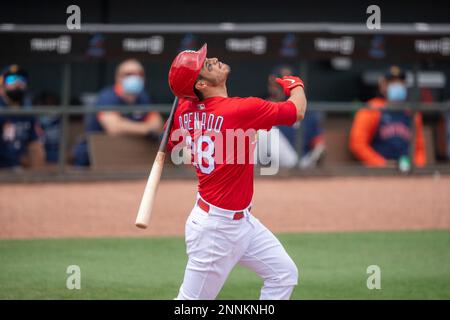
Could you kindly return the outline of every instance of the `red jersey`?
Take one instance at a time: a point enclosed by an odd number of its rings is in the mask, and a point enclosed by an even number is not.
[[[198,191],[201,197],[212,205],[225,209],[238,211],[246,208],[250,205],[253,195],[254,151],[256,144],[256,131],[260,129],[270,130],[274,125],[293,125],[297,119],[297,110],[294,103],[290,101],[280,102],[270,102],[256,97],[240,98],[211,97],[203,101],[180,100],[176,111],[168,145],[168,151],[175,151],[175,146],[180,150],[182,145],[186,145],[191,149],[192,163],[196,169],[199,182]],[[180,136],[180,132],[184,132],[184,136]]]

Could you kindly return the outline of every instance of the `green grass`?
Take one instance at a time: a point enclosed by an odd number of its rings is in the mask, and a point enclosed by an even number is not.
[[[137,239],[70,239],[48,240],[0,240],[0,299],[173,299],[176,295],[183,276],[186,258],[183,238],[143,238]],[[335,233],[331,234],[279,234],[280,239],[300,270],[300,283],[293,293],[293,299],[450,299],[450,231],[409,232]],[[220,294],[218,299],[257,299],[262,282],[257,276],[238,266],[232,273]],[[66,270],[68,265],[79,265],[81,269],[81,290],[67,290],[66,285]],[[381,290],[368,290],[366,286],[367,277],[366,270],[369,265],[378,265],[381,269]]]

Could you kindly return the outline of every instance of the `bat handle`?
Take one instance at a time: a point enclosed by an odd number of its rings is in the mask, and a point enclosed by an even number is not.
[[[164,166],[165,154],[164,152],[158,151],[149,176],[141,201],[138,213],[135,224],[138,227],[144,229],[148,227],[153,206],[163,167]]]
[[[150,173],[147,182],[141,201],[138,212],[135,224],[138,227],[144,229],[148,227],[156,194],[164,164],[166,149],[173,122],[173,117],[178,105],[178,97],[175,97],[170,113],[165,130],[155,159]]]

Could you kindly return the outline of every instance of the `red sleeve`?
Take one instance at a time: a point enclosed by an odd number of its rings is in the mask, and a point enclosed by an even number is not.
[[[242,127],[246,129],[249,128],[257,130],[260,129],[270,130],[274,125],[293,125],[297,119],[297,110],[293,102],[289,101],[281,102],[272,102],[254,97],[242,99],[236,109],[237,116],[241,121]]]

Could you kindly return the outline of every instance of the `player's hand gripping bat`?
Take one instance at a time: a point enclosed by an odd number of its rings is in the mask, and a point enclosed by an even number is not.
[[[166,152],[166,148],[172,126],[173,121],[173,117],[178,104],[178,96],[174,100],[173,104],[161,142],[155,159],[142,197],[137,216],[136,220],[135,225],[140,228],[147,228],[149,224],[150,218],[152,211],[154,201],[156,194],[157,188],[159,184],[164,164]]]

